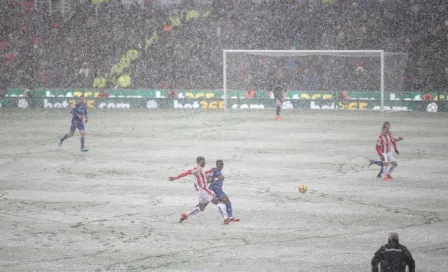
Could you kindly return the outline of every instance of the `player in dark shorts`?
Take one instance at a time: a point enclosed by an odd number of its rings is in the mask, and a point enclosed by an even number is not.
[[[273,83],[270,89],[273,93],[275,99],[276,107],[276,116],[275,120],[281,120],[281,119],[280,115],[283,102],[283,98],[285,86],[284,85],[280,79],[280,78],[279,74],[277,74]]]
[[[84,121],[86,124],[88,121],[87,110],[87,106],[85,102],[84,101],[84,96],[79,97],[79,101],[72,109],[70,113],[72,114],[72,118],[70,131],[62,138],[61,138],[59,143],[59,147],[61,147],[63,142],[68,138],[72,136],[73,136],[74,132],[78,129],[81,135],[81,152],[87,152],[88,150],[84,145],[86,132],[85,131]]]
[[[229,221],[230,222],[238,222],[241,220],[232,216],[232,204],[228,196],[223,190],[223,185],[224,177],[222,173],[223,167],[224,169],[224,164],[223,160],[216,160],[216,168],[212,168],[205,172],[207,176],[208,183],[210,184],[208,188],[213,191],[218,199],[221,203],[225,204]]]

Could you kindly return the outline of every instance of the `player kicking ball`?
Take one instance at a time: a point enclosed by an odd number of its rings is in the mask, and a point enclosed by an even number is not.
[[[83,95],[79,97],[79,102],[74,106],[70,112],[72,115],[71,127],[69,132],[62,138],[61,138],[59,143],[59,147],[61,147],[64,141],[68,138],[73,136],[76,129],[78,129],[81,135],[81,152],[86,152],[89,150],[84,146],[86,133],[85,130],[84,122],[87,123],[88,121],[87,110],[87,106],[84,100],[84,96]]]
[[[392,151],[392,146],[395,140],[389,132],[388,126],[384,125],[382,128],[381,134],[378,137],[376,143],[376,150],[381,159],[383,163],[383,168],[382,166],[384,181],[388,181],[394,178],[390,175],[397,166],[396,160]]]
[[[228,217],[230,222],[238,222],[241,220],[232,216],[232,205],[230,200],[228,196],[224,193],[222,188],[224,179],[222,172],[224,165],[223,160],[216,160],[216,168],[212,168],[205,172],[207,176],[207,180],[209,184],[210,184],[208,188],[213,191],[220,202],[225,204]]]
[[[169,177],[170,182],[192,174],[195,175],[196,179],[194,186],[196,190],[198,198],[198,204],[191,210],[187,212],[182,213],[179,222],[181,223],[189,217],[198,213],[205,210],[206,206],[211,202],[216,205],[217,205],[218,209],[224,220],[224,224],[228,224],[230,221],[227,214],[226,206],[222,203],[220,203],[218,199],[214,193],[208,188],[206,175],[203,170],[205,163],[205,158],[201,156],[196,158],[197,166],[185,172],[180,174],[176,177]]]
[[[383,127],[387,127],[388,131],[388,134],[393,141],[392,142],[393,147],[396,154],[398,155],[400,154],[397,147],[397,142],[404,140],[403,139],[403,137],[399,136],[398,138],[394,138],[390,130],[390,123],[387,121],[383,123]],[[369,160],[369,164],[368,167],[369,167],[374,164],[378,165],[381,168],[379,174],[378,172],[377,178],[381,178],[383,173],[383,163],[384,159],[382,155],[380,155],[380,160]]]

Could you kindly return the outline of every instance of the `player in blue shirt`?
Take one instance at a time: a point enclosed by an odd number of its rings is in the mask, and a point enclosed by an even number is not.
[[[212,168],[205,172],[207,176],[208,183],[210,183],[209,188],[212,192],[213,191],[220,202],[226,205],[227,214],[230,222],[237,222],[241,220],[232,216],[232,205],[228,196],[224,193],[222,188],[223,184],[224,178],[222,171],[224,164],[223,160],[216,160],[216,168]]]
[[[72,118],[70,131],[64,137],[60,139],[59,146],[60,148],[62,145],[63,141],[72,136],[73,136],[74,132],[78,129],[81,135],[81,152],[86,152],[89,150],[88,149],[84,147],[85,137],[86,133],[85,131],[84,122],[87,123],[88,121],[87,110],[87,106],[84,100],[84,96],[83,95],[79,97],[79,102],[74,106],[70,112],[73,116]]]

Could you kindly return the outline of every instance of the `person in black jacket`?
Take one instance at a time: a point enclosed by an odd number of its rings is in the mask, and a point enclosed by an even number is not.
[[[409,268],[409,272],[415,272],[415,262],[411,254],[407,248],[399,243],[398,234],[393,232],[389,234],[388,243],[380,248],[375,254],[371,262],[372,268],[372,272],[378,272],[378,265],[380,262],[381,272],[406,272],[406,264]]]
[[[270,90],[273,94],[275,99],[276,109],[276,120],[281,120],[281,119],[280,115],[283,102],[284,90],[285,92],[285,86],[281,78],[280,71],[275,74],[274,80],[271,86],[270,85]]]

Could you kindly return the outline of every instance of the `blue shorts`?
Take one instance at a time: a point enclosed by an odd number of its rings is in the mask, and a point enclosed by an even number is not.
[[[70,131],[73,132],[77,129],[81,131],[81,130],[85,130],[84,124],[82,120],[72,120],[71,125]]]
[[[221,190],[215,190],[211,189],[215,194],[218,199],[222,199],[223,197],[228,196]]]

